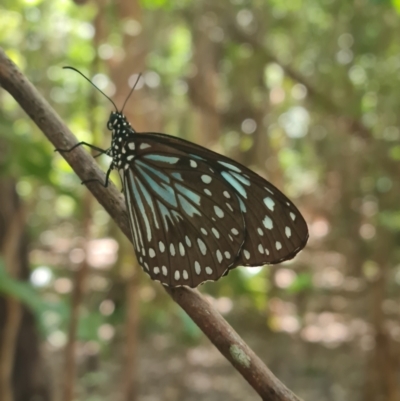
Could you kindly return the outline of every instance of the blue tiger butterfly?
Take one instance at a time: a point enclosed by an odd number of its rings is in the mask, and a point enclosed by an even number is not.
[[[107,96],[86,77],[73,67],[64,67],[78,72],[110,100],[116,111],[111,112],[107,125],[112,135],[110,148],[104,150],[82,141],[68,150],[55,149],[66,153],[83,144],[113,157],[103,185],[108,186],[110,171],[117,169],[121,179],[126,202],[133,243],[139,263],[143,269],[151,278],[171,287],[182,286],[196,287],[207,280],[216,281],[237,266],[258,266],[278,263],[291,259],[307,244],[308,230],[305,220],[291,201],[269,182],[251,170],[229,158],[186,140],[160,133],[137,133],[122,113],[133,87],[120,112],[112,100]]]

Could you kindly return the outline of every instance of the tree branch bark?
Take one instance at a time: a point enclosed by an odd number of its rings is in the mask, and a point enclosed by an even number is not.
[[[183,287],[172,289],[165,288],[168,293],[187,313],[218,349],[240,373],[261,397],[264,401],[299,401],[299,398],[295,395],[279,381],[216,310],[206,301],[198,291]],[[10,93],[56,148],[67,149],[78,143],[76,138],[48,103],[0,48],[0,85]],[[107,189],[97,183],[88,183],[87,187],[99,202],[111,216],[127,237],[131,239],[127,214],[123,197],[118,190],[111,182]],[[77,147],[73,152],[62,154],[82,181],[94,178],[104,182],[105,174],[100,170],[92,157],[81,147]]]

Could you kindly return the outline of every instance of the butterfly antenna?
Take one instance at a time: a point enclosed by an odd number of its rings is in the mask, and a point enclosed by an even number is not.
[[[125,101],[121,110],[121,113],[123,113],[124,108],[128,100],[133,92],[139,81],[142,75],[142,73],[139,73],[135,83],[131,89]]]
[[[112,103],[116,111],[118,111],[118,109],[112,99],[109,97],[101,90],[88,78],[81,72],[75,68],[74,67],[66,66],[62,68],[65,69],[69,69],[74,71],[81,75],[84,78],[101,93]]]

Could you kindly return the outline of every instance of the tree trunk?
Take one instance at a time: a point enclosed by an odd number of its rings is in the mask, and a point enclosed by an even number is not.
[[[52,397],[52,392],[50,376],[40,351],[40,342],[33,314],[15,298],[0,295],[0,401],[26,401],[35,400],[50,401]],[[15,181],[9,178],[2,178],[0,182],[0,255],[3,260],[6,271],[11,277],[21,280],[27,280],[29,276],[28,249],[28,241],[25,229],[25,218],[22,206],[15,189]]]

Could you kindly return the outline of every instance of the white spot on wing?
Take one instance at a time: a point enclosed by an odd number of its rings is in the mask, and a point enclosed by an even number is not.
[[[175,256],[175,248],[173,244],[171,242],[170,247],[170,252],[171,256]]]
[[[180,278],[180,273],[177,269],[174,274],[174,277],[177,282]]]
[[[203,175],[202,174],[201,179],[205,184],[209,184],[212,180],[210,176],[206,175]]]
[[[273,223],[270,217],[266,216],[265,217],[263,221],[263,225],[266,226],[264,227],[270,230],[273,228]]]
[[[160,272],[160,271],[159,267],[154,267],[153,270],[154,274],[159,274]]]
[[[282,244],[278,241],[277,240],[275,246],[276,244],[276,249],[279,250],[282,248]]]
[[[197,241],[199,248],[202,254],[205,255],[207,251],[207,249],[205,243],[199,238],[198,237]]]
[[[190,165],[192,168],[196,168],[197,166],[197,165],[196,161],[192,160],[190,160]]]
[[[213,272],[212,268],[207,266],[205,269],[206,273],[209,275],[211,275]]]
[[[152,258],[154,258],[156,254],[155,253],[154,249],[153,248],[149,248],[149,256]]]
[[[183,270],[182,274],[183,272],[183,278],[186,280],[188,280],[188,276],[189,278],[188,273],[186,270]]]
[[[264,198],[264,202],[266,206],[269,210],[274,211],[275,202],[269,197],[265,197],[267,198]]]
[[[167,266],[162,266],[162,272],[164,276],[167,276],[168,271],[166,267]]]
[[[185,249],[182,243],[180,241],[179,246],[179,251],[181,256],[183,257],[185,254]]]
[[[220,238],[220,234],[214,227],[211,229],[215,237],[218,239]]]
[[[191,242],[189,237],[187,236],[185,236],[185,241],[188,247],[191,247]]]
[[[214,207],[214,211],[217,216],[217,217],[222,218],[224,217],[224,213],[222,209],[215,205]]]
[[[291,230],[287,225],[285,228],[285,233],[288,239],[289,238],[291,237]]]
[[[161,253],[163,253],[165,249],[165,246],[163,242],[161,241],[159,241],[159,249]]]
[[[249,260],[250,258],[250,252],[247,250],[243,250],[243,255],[244,253],[245,258]]]
[[[295,221],[296,215],[292,212],[290,212],[290,216],[293,221]]]
[[[134,150],[135,148],[135,143],[134,142],[130,142],[128,145],[129,149]]]
[[[221,263],[223,258],[222,254],[220,250],[217,250],[216,255],[219,263]]]
[[[264,254],[264,249],[261,243],[260,245],[259,243],[258,248],[259,252],[262,254]]]
[[[201,267],[198,261],[195,261],[194,265],[195,271],[197,275],[200,275],[201,271]]]
[[[150,145],[145,143],[141,143],[143,144],[140,144],[140,149],[142,149],[142,150],[150,147]]]

